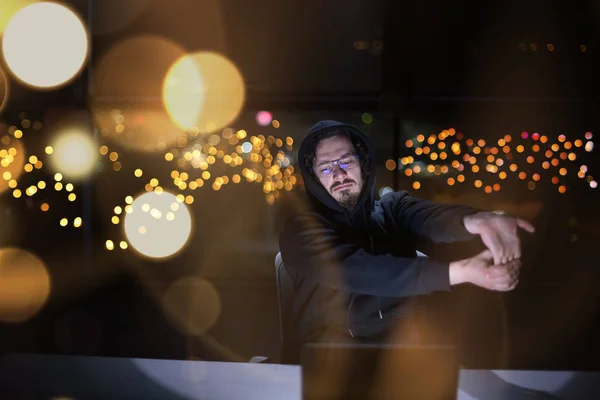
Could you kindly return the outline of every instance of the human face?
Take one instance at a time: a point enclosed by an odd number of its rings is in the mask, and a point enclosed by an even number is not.
[[[317,147],[314,165],[316,175],[323,186],[338,203],[346,208],[350,209],[354,207],[358,201],[363,185],[363,180],[359,160],[353,159],[354,163],[348,165],[348,168],[343,168],[339,165],[345,160],[352,159],[356,152],[350,139],[343,135],[338,135],[320,141]],[[322,173],[323,166],[329,162],[333,162],[333,168],[329,174]]]

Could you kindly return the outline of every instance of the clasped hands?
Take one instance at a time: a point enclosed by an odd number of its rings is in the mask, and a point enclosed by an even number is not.
[[[474,257],[450,263],[450,284],[454,285],[468,282],[490,290],[501,291],[509,291],[515,288],[518,283],[519,274],[521,263],[521,244],[518,234],[519,227],[531,233],[536,230],[527,220],[489,212],[480,212],[464,218],[464,224],[467,231],[480,236],[487,249]]]

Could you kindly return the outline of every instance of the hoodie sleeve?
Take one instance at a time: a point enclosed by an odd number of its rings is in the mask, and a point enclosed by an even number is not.
[[[391,297],[401,297],[428,294],[435,291],[450,290],[449,275],[449,265],[432,260],[425,257],[405,258],[397,257],[390,254],[376,255],[367,252],[357,244],[344,242],[343,238],[333,229],[314,217],[304,216],[289,221],[280,237],[280,248],[283,260],[287,268],[309,280],[351,293]]]
[[[414,234],[428,239],[436,243],[448,243],[473,239],[477,237],[466,230],[463,220],[467,216],[481,211],[467,206],[457,205],[439,204],[431,201],[419,199],[409,196],[406,191],[387,194],[380,200],[385,213],[393,220],[396,226],[400,226]]]

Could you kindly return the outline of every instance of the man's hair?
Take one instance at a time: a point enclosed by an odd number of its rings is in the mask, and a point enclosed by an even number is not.
[[[317,181],[319,180],[314,171],[314,163],[316,156],[316,150],[321,141],[336,136],[346,136],[351,142],[355,151],[359,158],[359,162],[361,167],[362,179],[366,182],[370,174],[370,170],[369,168],[371,155],[368,152],[362,140],[356,135],[341,129],[335,129],[333,130],[325,131],[317,135],[312,146],[306,153],[304,163],[306,168]]]

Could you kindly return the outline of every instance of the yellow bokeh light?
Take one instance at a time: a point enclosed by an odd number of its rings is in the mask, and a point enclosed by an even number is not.
[[[53,88],[65,85],[78,75],[86,62],[88,54],[89,40],[87,31],[80,17],[68,7],[54,2],[41,2],[28,5],[13,15],[5,28],[2,43],[4,58],[9,69],[17,79],[26,84],[42,89]]]
[[[60,224],[62,227],[66,227],[68,224],[68,220],[67,218],[63,218],[60,220]]]
[[[171,67],[164,81],[163,88],[163,103],[169,115],[180,128],[187,130],[195,126],[204,128],[209,125],[215,129],[220,129],[230,124],[239,114],[245,99],[245,86],[243,78],[235,65],[222,55],[210,52],[200,52],[182,57]]]
[[[5,30],[11,19],[17,12],[26,6],[36,3],[39,0],[2,0],[2,6],[0,9],[0,34]]]
[[[50,159],[53,169],[62,175],[73,180],[81,180],[91,175],[94,171],[98,157],[96,150],[97,146],[91,136],[82,132],[74,131],[70,131],[62,134],[55,138],[53,146],[54,151]]]
[[[31,318],[38,313],[45,304],[49,295],[51,286],[50,277],[43,261],[33,254],[19,248],[2,248],[0,252],[0,321],[14,323],[23,322]]]
[[[4,179],[0,179],[0,194],[10,188],[14,188],[9,185],[12,180],[18,180],[24,170],[24,166],[26,161],[26,155],[23,146],[20,141],[13,141],[13,144],[9,140],[8,145],[0,144],[0,176],[6,176],[3,174],[11,174],[9,180]]]
[[[125,234],[130,244],[139,254],[152,258],[160,259],[172,256],[181,250],[188,243],[192,230],[192,222],[191,215],[187,207],[183,205],[174,211],[171,206],[174,202],[184,203],[185,197],[181,194],[176,196],[166,191],[159,194],[154,192],[142,194],[132,202],[132,212],[125,216],[124,224]],[[170,222],[165,216],[169,212],[174,212],[176,217]],[[144,227],[146,233],[140,234],[140,227]],[[143,211],[149,209],[151,212]]]
[[[114,244],[112,240],[107,240],[105,244],[106,248],[109,250],[113,250],[114,248]]]
[[[73,223],[74,227],[78,228],[82,226],[82,219],[81,217],[77,217],[75,218]]]
[[[70,193],[68,196],[68,200],[72,202],[74,202],[76,199],[76,195],[74,193]]]

